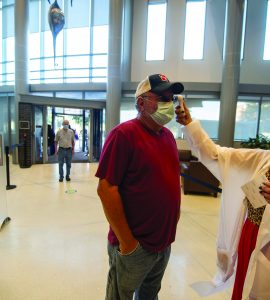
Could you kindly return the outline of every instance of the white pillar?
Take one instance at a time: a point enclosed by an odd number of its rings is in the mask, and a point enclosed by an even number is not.
[[[239,85],[241,52],[242,28],[243,22],[244,0],[227,0],[225,40],[225,51],[224,56],[221,89],[221,94],[220,98],[221,104],[220,110],[219,143],[224,146],[233,146],[236,111]]]
[[[110,0],[110,4],[109,27],[109,38],[108,61],[108,75],[107,90],[106,113],[106,133],[120,122],[120,114],[121,92],[122,88],[121,73],[121,59],[122,37],[122,26],[123,4],[123,0]]]
[[[14,109],[11,117],[15,124],[14,131],[12,131],[12,144],[19,142],[19,124],[18,120],[19,110],[20,94],[27,94],[29,89],[28,84],[28,32],[29,10],[29,0],[16,0],[15,3],[14,17],[15,21],[15,87],[14,104],[13,102]],[[18,162],[17,152],[13,157],[13,164]]]

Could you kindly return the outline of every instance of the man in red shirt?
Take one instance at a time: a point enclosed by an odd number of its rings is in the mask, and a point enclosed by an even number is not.
[[[142,300],[156,299],[161,286],[161,282],[170,256],[171,244],[175,239],[176,229],[180,214],[180,186],[178,153],[175,140],[171,132],[163,126],[173,119],[174,114],[173,95],[181,93],[185,87],[180,83],[171,83],[163,74],[155,74],[147,77],[138,85],[135,96],[138,113],[137,118],[123,123],[112,129],[106,140],[102,151],[96,176],[100,179],[97,191],[102,203],[105,215],[110,225],[108,237],[108,250],[110,262],[110,268],[108,276],[106,296],[107,300],[132,299],[135,291],[135,299]]]

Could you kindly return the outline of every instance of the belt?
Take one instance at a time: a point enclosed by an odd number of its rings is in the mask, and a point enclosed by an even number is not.
[[[62,147],[59,147],[60,149],[69,150],[72,148],[70,147],[66,148]]]

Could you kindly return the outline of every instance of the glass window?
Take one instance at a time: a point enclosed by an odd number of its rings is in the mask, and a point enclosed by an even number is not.
[[[40,83],[39,80],[41,72],[36,72],[40,70],[40,44],[40,34],[39,32],[37,33],[31,33],[29,36],[29,44],[28,48],[29,56],[29,68],[30,76],[29,74],[30,83],[34,83],[36,84]]]
[[[67,55],[78,54],[88,54],[90,50],[90,32],[88,27],[83,27],[81,28],[74,28],[68,29],[66,30],[67,36],[67,48],[66,53]]]
[[[257,131],[258,122],[259,102],[257,101],[238,101],[237,106],[235,127],[234,140],[245,140],[251,137],[252,138],[256,137]]]
[[[188,104],[189,109],[193,118],[201,121],[202,126],[206,131],[210,137],[210,138],[214,139],[218,138],[219,114],[220,108],[220,100],[201,100],[200,98],[196,99],[196,98],[187,97],[186,100]],[[182,133],[180,125],[174,119],[166,125],[173,133],[175,138],[183,138]]]
[[[127,121],[131,119],[136,118],[136,117],[138,113],[137,109],[135,107],[135,98],[130,98],[132,99],[125,99],[121,101],[120,112],[120,123]]]
[[[29,32],[32,33],[36,33],[40,31],[40,14],[41,2],[38,0],[31,0],[33,1],[29,1]]]
[[[245,0],[244,3],[244,10],[243,21],[242,34],[241,47],[241,51],[240,55],[241,60],[243,60],[244,54],[245,38],[246,23],[247,9],[247,0]]]
[[[89,68],[89,55],[83,55],[79,56],[75,55],[66,58],[66,67],[67,69],[72,68]]]
[[[30,16],[34,13],[35,15],[30,23],[31,31],[28,48],[30,61],[29,68],[30,72],[30,82],[34,79],[33,83],[39,83],[37,79],[40,74],[40,83],[84,82],[89,82],[91,77],[96,77],[96,81],[107,82],[108,38],[108,8],[109,10],[108,0],[97,0],[93,1],[83,0],[80,1],[79,8],[84,7],[84,12],[80,14],[80,9],[74,13],[69,4],[66,13],[66,26],[57,36],[56,42],[55,61],[54,56],[53,37],[48,25],[47,16],[47,9],[50,7],[46,0],[46,5],[41,5],[39,0],[31,0],[30,7]],[[65,0],[59,0],[57,4],[65,10]],[[14,50],[6,52],[14,57]],[[4,42],[8,45],[8,40]],[[14,62],[14,58],[9,60]],[[39,24],[35,23],[40,20]],[[93,73],[92,69],[96,70]]]
[[[6,38],[13,37],[15,36],[15,32],[14,11],[15,13],[14,6],[14,2],[9,4],[7,1],[1,1],[3,6],[2,10],[3,12],[3,22],[2,26],[4,24],[6,25],[2,27],[3,31],[4,32],[2,32],[4,40]]]
[[[34,95],[48,97],[53,97],[53,92],[32,92],[29,94]]]
[[[40,33],[31,33],[29,36],[29,47],[28,45],[29,56],[30,60],[32,58],[39,58],[40,56]]]
[[[82,99],[82,92],[56,92],[56,97],[62,98],[75,99]]]
[[[167,3],[157,3],[153,2],[149,2],[148,7],[147,35],[146,56],[146,61],[157,60],[164,60],[165,40],[166,19]]]
[[[15,74],[14,73],[12,74],[7,74],[6,77],[6,84],[9,85],[14,85],[15,79]]]
[[[15,39],[14,37],[10,37],[6,39],[6,61],[13,61],[14,63],[15,55]]]
[[[55,113],[60,114],[64,114],[64,108],[63,107],[59,108],[61,107],[55,107]]]
[[[70,6],[70,0],[65,1],[63,1],[63,2],[65,10],[65,28],[75,28],[86,27],[88,26],[90,22],[92,1],[90,0],[83,0],[73,1],[73,6]],[[51,3],[53,2],[52,0]]]
[[[93,49],[92,64],[91,66],[93,69],[91,74],[93,83],[94,82],[106,82],[107,80],[107,75],[108,55],[107,57],[108,49],[108,25],[104,25],[102,26],[93,26]],[[96,68],[103,68],[101,69],[94,69]]]
[[[93,68],[102,67],[107,68],[108,55],[107,54],[105,55],[97,55],[93,54],[92,59],[92,66]]]
[[[50,71],[45,71],[44,73],[44,77],[45,83],[63,83],[63,74],[62,70],[48,70]]]
[[[270,60],[270,0],[268,0],[267,5],[267,13],[266,24],[265,37],[264,52],[263,59],[266,60]]]
[[[185,30],[184,53],[184,59],[202,59],[203,57],[204,38],[205,26],[206,0],[196,1],[186,1],[186,13]]]
[[[75,70],[66,70],[66,78],[67,76],[66,82],[89,82],[89,69],[77,69],[79,70],[73,69]]]
[[[6,73],[15,73],[15,66],[14,62],[10,62],[6,63]]]
[[[264,135],[270,137],[270,101],[263,101],[261,107],[261,112],[259,128],[259,133]]]
[[[9,37],[5,39],[3,39],[3,44],[2,42],[3,48],[3,53],[5,53],[3,58],[2,65],[2,72],[7,74],[2,76],[4,86],[5,84],[9,85],[13,85],[15,80],[15,61],[14,63],[15,55],[15,50],[14,45],[15,47],[15,41],[14,37]]]
[[[92,23],[94,26],[98,25],[102,25],[110,23],[109,22],[109,1],[107,0],[92,0],[91,3],[93,12],[93,16]]]
[[[98,53],[108,53],[108,25],[104,25],[102,26],[93,26],[93,53],[97,54]]]
[[[105,69],[93,69],[92,74],[92,82],[106,82],[107,80],[107,69],[103,68]]]
[[[202,125],[202,126],[208,134],[212,139],[217,139],[218,137],[219,118],[220,110],[220,102],[218,99],[217,101],[211,100],[206,100],[188,99],[188,104],[189,102],[191,114],[194,119],[199,119]]]
[[[30,60],[29,64],[29,68],[31,72],[34,71],[39,71],[40,69],[40,59],[33,59],[31,60]]]
[[[82,115],[83,112],[82,109],[70,108],[64,108],[63,112],[64,114],[73,115]]]
[[[31,72],[30,84],[39,84],[40,82],[40,72]]]
[[[241,46],[240,54],[240,58],[242,61],[244,57],[245,39],[246,26],[247,10],[247,0],[245,0],[244,3],[244,7],[243,20],[242,29]],[[226,32],[225,32],[224,34],[224,39],[223,56],[223,60],[225,56],[226,44]],[[225,22],[227,22],[227,1],[226,4],[226,18]],[[226,31],[226,28],[225,29],[225,30]],[[226,24],[225,26],[226,27]]]
[[[91,100],[91,99],[95,100],[99,100],[101,99],[106,100],[106,92],[100,92],[93,91],[89,92],[85,92],[85,99],[87,100]]]

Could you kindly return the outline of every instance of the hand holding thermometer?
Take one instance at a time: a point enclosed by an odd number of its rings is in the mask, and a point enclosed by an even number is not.
[[[179,105],[175,108],[176,117],[176,121],[182,125],[188,125],[191,121],[192,123],[192,118],[190,114],[189,110],[186,105],[184,99],[185,98],[181,95],[175,95],[173,99],[174,101],[178,101]]]

